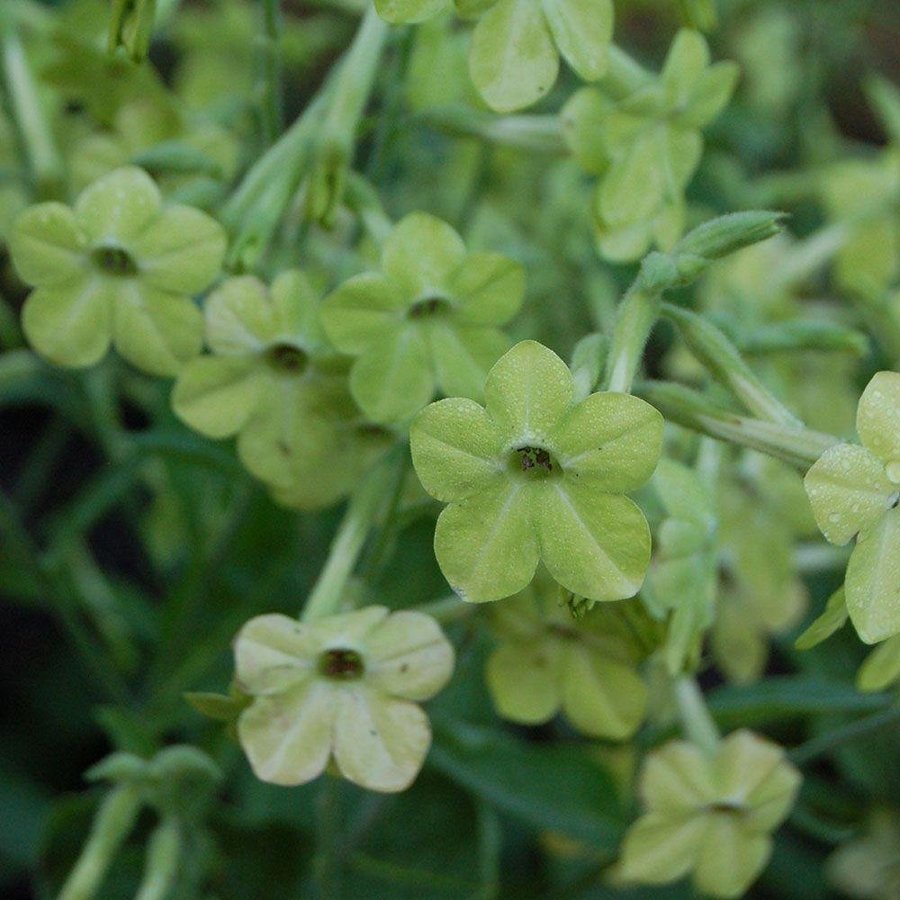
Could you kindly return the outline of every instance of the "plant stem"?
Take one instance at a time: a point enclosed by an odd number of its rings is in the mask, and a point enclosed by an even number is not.
[[[715,438],[763,452],[803,469],[808,468],[830,447],[839,442],[837,437],[802,427],[793,427],[738,415],[713,405],[696,391],[670,382],[642,382],[636,392],[657,408],[666,419]]]
[[[695,679],[684,674],[675,681],[675,694],[681,720],[685,730],[691,741],[707,753],[715,753],[721,740],[718,729],[707,707],[701,691]]]
[[[614,327],[611,346],[607,361],[606,390],[627,393],[631,391],[633,381],[641,360],[647,340],[659,316],[661,307],[661,289],[642,287],[639,277],[626,294],[619,309]]]
[[[141,805],[140,791],[134,786],[128,785],[114,788],[102,802],[95,817],[89,838],[83,849],[75,866],[62,888],[57,900],[93,900],[104,877],[118,850],[133,828]]]
[[[144,872],[135,900],[165,900],[171,896],[171,892],[177,878],[182,844],[180,823],[173,817],[169,817],[156,828],[149,839]]]
[[[455,595],[447,597],[412,607],[413,610],[430,616],[439,622],[444,624],[464,618],[474,613],[478,605],[465,602]]]
[[[353,571],[365,543],[383,505],[391,493],[395,480],[389,476],[397,461],[397,454],[390,454],[381,463],[370,471],[351,498],[344,517],[334,538],[325,564],[302,611],[301,618],[306,621],[333,614],[340,608],[346,583]]]
[[[260,107],[260,120],[263,138],[266,146],[271,146],[283,129],[283,116],[281,90],[281,66],[280,43],[281,21],[280,0],[262,0],[262,33],[260,41],[260,76],[257,89]]]
[[[442,107],[425,111],[419,115],[430,126],[455,136],[475,137],[492,144],[528,151],[563,156],[569,152],[563,137],[559,117],[555,115],[519,115],[499,116],[460,105]]]
[[[339,858],[337,854],[340,825],[340,814],[338,792],[339,780],[326,771],[316,801],[316,851],[313,863],[314,878],[318,887],[319,900],[338,900],[341,894],[340,883]]]
[[[25,149],[36,193],[39,198],[51,199],[60,195],[63,188],[63,173],[62,164],[49,123],[46,117],[39,93],[21,42],[13,29],[7,28],[2,38],[3,69],[10,103]]]
[[[788,757],[795,765],[803,765],[812,760],[823,755],[840,746],[871,734],[888,727],[900,725],[900,708],[893,707],[856,720],[823,735],[819,735],[800,745],[788,753]]]

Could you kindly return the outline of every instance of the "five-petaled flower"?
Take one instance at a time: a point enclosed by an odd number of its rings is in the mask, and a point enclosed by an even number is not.
[[[407,215],[385,240],[381,261],[382,273],[363,273],[344,282],[323,302],[322,321],[329,338],[338,349],[356,357],[350,375],[350,392],[372,422],[386,423],[409,419],[434,397],[436,389],[450,396],[480,397],[487,370],[509,346],[509,339],[498,329],[520,309],[524,290],[524,272],[518,264],[498,253],[467,253],[461,238],[447,223],[420,212]]]
[[[640,776],[640,794],[646,811],[627,832],[616,876],[623,881],[657,884],[675,881],[692,872],[695,885],[701,892],[718,898],[740,897],[765,867],[772,850],[771,834],[790,812],[801,780],[800,772],[785,758],[782,748],[746,730],[738,730],[722,741],[714,755],[706,755],[696,746],[684,741],[672,741],[648,756]]]
[[[555,353],[535,341],[520,342],[492,367],[485,385],[485,407],[462,397],[431,403],[414,421],[410,432],[414,467],[426,491],[448,505],[437,520],[434,551],[446,579],[463,599],[479,602],[509,597],[530,583],[541,560],[555,581],[573,593],[598,602],[632,597],[640,588],[650,557],[650,532],[642,512],[624,493],[640,486],[651,476],[660,454],[663,418],[650,404],[625,393],[597,392],[576,403],[572,373]]]
[[[372,606],[303,623],[277,613],[252,618],[240,631],[235,642],[236,676],[240,689],[254,699],[238,718],[238,737],[256,775],[263,781],[283,785],[304,784],[320,775],[332,756],[343,777],[373,791],[392,792],[404,790],[415,778],[427,753],[431,736],[428,719],[417,703],[435,695],[451,677],[454,660],[453,648],[433,618],[414,611],[389,612],[385,607]]]
[[[185,361],[197,355],[202,348],[203,317],[191,297],[206,289],[219,274],[226,247],[226,233],[214,219],[193,207],[163,204],[159,188],[143,170],[126,166],[99,179],[81,193],[72,208],[54,201],[27,208],[16,221],[9,240],[13,262],[22,279],[35,287],[23,309],[23,329],[34,348],[56,365],[86,367],[100,361],[112,343],[124,358],[152,375],[175,375]]]
[[[818,525],[828,541],[841,546],[858,537],[847,568],[845,587],[846,605],[852,622],[863,641],[873,644],[900,632],[900,373],[882,370],[873,377],[860,398],[856,423],[862,446],[842,443],[829,448],[809,470],[805,478],[806,490]]]

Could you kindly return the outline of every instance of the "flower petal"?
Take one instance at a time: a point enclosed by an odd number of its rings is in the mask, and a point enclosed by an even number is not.
[[[583,484],[604,492],[621,493],[635,489],[647,481],[653,472],[660,457],[664,420],[660,413],[646,402],[627,394],[605,392],[592,394],[574,408],[555,428],[552,437],[553,448],[567,475],[572,474]]]
[[[510,342],[506,335],[498,329],[487,327],[454,327],[441,323],[434,323],[427,331],[432,359],[438,384],[447,397],[469,397],[480,400],[483,396],[485,382],[488,371],[509,347]]]
[[[345,353],[360,354],[367,348],[378,344],[399,327],[402,321],[401,313],[409,305],[409,301],[397,284],[377,273],[367,273],[348,279],[322,301],[321,321],[329,338],[337,349]]]
[[[547,21],[557,47],[573,70],[585,81],[596,81],[605,73],[607,66],[608,49],[612,37],[614,13],[612,0],[543,0],[542,4]]]
[[[337,713],[335,702],[336,689],[321,681],[312,681],[285,694],[256,698],[250,707],[243,712],[238,721],[238,736],[255,775],[264,782],[287,786],[303,784],[314,779],[323,772],[330,756],[334,723]]]
[[[469,56],[469,69],[472,80],[481,95],[490,107],[498,112],[505,113],[531,105],[550,91],[558,76],[559,58],[540,5],[532,0],[500,0],[481,17],[473,33]]]
[[[643,718],[646,706],[647,691],[643,681],[633,668],[621,662],[605,658],[601,653],[580,648],[570,648],[565,661],[562,688],[564,713],[577,730],[588,736],[616,740],[624,740],[635,732]]]
[[[881,371],[874,375],[865,389],[858,405],[856,422],[858,434],[863,445],[882,461],[886,463],[894,462],[900,470],[900,373],[891,371]],[[900,471],[898,472],[895,482],[900,482]]]
[[[278,331],[274,312],[263,283],[253,276],[243,276],[228,279],[209,295],[204,304],[206,339],[210,348],[217,354],[242,354],[261,351],[266,343],[274,339]]]
[[[116,289],[101,278],[88,278],[78,282],[61,286],[39,287],[30,294],[23,307],[22,323],[25,334],[32,346],[42,355],[55,364],[70,367],[86,367],[98,362],[107,352],[111,341],[113,307],[116,300]]]
[[[502,476],[504,465],[502,444],[484,408],[471,400],[460,398],[450,398],[430,404],[415,418],[410,429],[410,447],[415,470],[425,490],[437,499],[446,502],[463,499],[485,489],[493,481]]]
[[[482,602],[508,597],[524,588],[533,578],[539,559],[539,548],[532,521],[531,498],[525,486],[506,479],[495,488],[483,491],[445,509],[438,518],[434,542],[436,556],[441,569],[454,591],[467,601]]]
[[[657,813],[650,813],[643,816],[629,828],[623,843],[620,862],[617,872],[624,880],[655,884],[664,883],[680,879],[692,869],[706,830],[706,816],[698,815],[674,820]]]
[[[60,203],[50,202],[29,207],[17,218],[9,235],[9,249],[15,269],[24,282],[34,285],[55,285],[75,280],[87,272],[86,242],[76,223],[74,214],[70,208]]]
[[[555,353],[537,342],[526,340],[517,344],[501,357],[488,374],[485,386],[486,409],[491,418],[498,424],[509,442],[546,443],[557,424],[568,412],[572,404],[574,393],[574,380],[567,366]]]
[[[752,834],[743,829],[740,818],[732,813],[725,812],[712,815],[698,854],[694,882],[701,892],[723,898],[734,898],[742,896],[750,885],[763,870],[771,854],[772,841],[768,834]]]
[[[425,614],[412,611],[399,611],[393,613],[373,628],[366,638],[366,666],[367,680],[376,690],[408,700],[419,701],[429,699],[444,687],[452,674],[454,662],[454,650],[435,619]]]
[[[560,648],[557,642],[538,639],[530,642],[506,642],[494,651],[488,660],[486,670],[486,682],[498,715],[505,719],[521,724],[539,724],[549,721],[559,709],[562,701],[559,676]]]
[[[235,675],[244,691],[255,696],[278,693],[290,686],[315,674],[318,657],[323,648],[321,640],[315,630],[308,624],[281,614],[274,613],[253,617],[241,629],[234,640]]]
[[[542,559],[553,578],[566,589],[589,599],[601,601],[624,599],[635,595],[641,586],[650,558],[650,531],[642,512],[631,500],[623,496],[594,493],[565,479],[561,481],[551,480],[543,483],[540,500],[535,503],[536,520]]]
[[[686,741],[670,741],[648,756],[641,771],[640,780],[640,795],[646,808],[673,816],[683,815],[713,801],[717,794],[708,759],[697,746]]]
[[[900,633],[900,505],[887,512],[875,526],[861,533],[848,563],[845,585],[846,603],[850,618],[860,637],[866,643],[876,643]]]
[[[465,245],[457,232],[447,223],[426,213],[414,212],[404,217],[394,228],[384,243],[381,264],[384,274],[398,285],[410,303],[435,294],[441,295],[447,290],[451,276],[462,264],[466,255]]]
[[[319,297],[305,273],[299,270],[289,270],[279,274],[272,283],[271,291],[272,305],[279,332],[284,334],[302,338],[311,346],[318,345],[326,340],[320,321],[320,306]]]
[[[520,309],[524,297],[525,285],[525,272],[520,264],[499,253],[483,252],[468,255],[464,263],[452,277],[449,287],[459,306],[458,314],[460,321],[473,325],[502,325],[511,319]]]
[[[214,438],[224,438],[235,434],[243,428],[256,410],[269,380],[260,370],[258,362],[253,356],[205,356],[190,360],[181,371],[171,397],[173,410],[179,418],[195,430]]]
[[[197,306],[188,298],[146,287],[136,280],[130,280],[118,290],[114,306],[113,336],[116,349],[129,362],[148,373],[161,376],[175,376],[184,364],[201,352],[203,338],[203,316]]]
[[[142,277],[155,287],[167,291],[193,295],[205,290],[220,274],[227,244],[226,232],[215,219],[197,209],[177,205],[166,208],[130,243],[138,262]]]
[[[152,178],[141,169],[129,166],[114,170],[91,184],[77,198],[74,209],[76,221],[92,244],[123,241],[128,242],[151,223],[157,217],[162,201],[161,193]]]
[[[868,449],[853,444],[838,444],[828,449],[806,473],[804,484],[818,526],[828,541],[837,544],[846,544],[859,532],[869,529],[884,515],[889,505],[888,500],[896,488],[887,478],[882,462]]]
[[[398,422],[411,417],[421,410],[434,396],[435,381],[428,357],[426,346],[419,329],[411,325],[384,336],[381,342],[370,346],[366,352],[356,360],[351,371],[350,388],[353,397],[367,417],[375,423]]]
[[[334,735],[334,755],[336,763],[344,776],[358,785],[378,792],[397,792],[409,787],[421,768],[431,742],[431,731],[427,717],[420,707],[412,703],[384,696],[373,690],[342,690],[337,701]]]

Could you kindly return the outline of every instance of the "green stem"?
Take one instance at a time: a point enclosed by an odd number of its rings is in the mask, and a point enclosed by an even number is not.
[[[856,720],[823,735],[817,736],[788,752],[788,757],[795,765],[803,765],[825,754],[842,745],[870,735],[886,728],[900,725],[900,708],[894,707]]]
[[[325,564],[305,604],[301,617],[305,621],[333,614],[340,609],[346,583],[353,571],[365,543],[384,503],[391,493],[395,480],[389,476],[397,462],[395,454],[390,454],[382,463],[371,470],[351,498],[344,517],[334,538]]]
[[[603,85],[620,99],[646,86],[654,80],[654,76],[617,45],[613,44],[609,47],[608,69],[603,81]]]
[[[262,0],[262,34],[260,42],[260,77],[258,87],[262,133],[266,146],[271,146],[283,129],[283,116],[281,92],[281,66],[280,45],[281,21],[280,0]]]
[[[144,873],[135,900],[166,900],[170,897],[177,878],[182,845],[181,826],[177,819],[169,817],[156,828],[150,837],[147,850]]]
[[[675,684],[675,694],[681,720],[686,733],[691,741],[707,753],[714,754],[718,748],[721,738],[717,727],[711,715],[695,679],[686,675],[678,678]]]
[[[339,860],[337,852],[340,829],[340,815],[338,791],[339,780],[326,771],[316,801],[316,851],[313,863],[314,878],[318,887],[319,900],[338,900],[341,894]]]
[[[479,889],[475,892],[473,900],[494,900],[498,896],[500,885],[500,859],[502,848],[502,830],[497,813],[493,807],[483,800],[479,800],[477,807],[478,841],[479,845]]]
[[[61,194],[64,182],[62,162],[34,79],[22,45],[16,33],[11,29],[7,29],[2,38],[3,69],[11,108],[23,142],[36,192],[39,198],[53,199]]]
[[[444,624],[464,618],[475,612],[477,605],[463,601],[455,594],[447,597],[412,607],[414,611],[423,613]]]
[[[420,117],[430,126],[455,136],[475,137],[492,144],[519,149],[534,153],[544,153],[562,156],[568,154],[568,148],[563,138],[559,117],[555,115],[520,115],[500,116],[460,105],[437,108],[423,112]]]
[[[641,361],[647,341],[660,313],[662,290],[642,286],[639,277],[626,294],[618,311],[607,362],[606,390],[627,393],[631,391],[633,381]]]
[[[114,788],[103,801],[95,817],[89,838],[83,849],[75,866],[62,888],[57,900],[93,900],[104,877],[117,852],[133,828],[141,805],[140,791],[135,787],[130,785]]]
[[[357,132],[360,120],[373,88],[379,64],[387,39],[389,26],[376,12],[374,5],[370,5],[366,11],[351,45],[339,64],[321,129],[316,138],[315,156],[308,185],[307,214],[311,220],[330,224],[346,187],[347,173],[352,162]]]
[[[793,427],[738,415],[713,405],[696,391],[674,383],[646,381],[639,386],[636,393],[656,407],[666,419],[712,437],[763,452],[803,469],[808,468],[830,447],[840,441],[835,436],[800,427]]]

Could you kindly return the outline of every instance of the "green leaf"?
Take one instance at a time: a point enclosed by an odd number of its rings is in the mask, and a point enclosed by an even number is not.
[[[562,832],[595,848],[615,849],[620,838],[622,825],[615,791],[607,773],[574,745],[526,744],[492,730],[455,720],[437,718],[434,722],[435,737],[429,760],[430,764],[496,807],[538,829]]]
[[[725,686],[713,689],[708,696],[708,704],[718,724],[725,730],[741,726],[750,727],[803,716],[873,711],[885,708],[890,704],[890,698],[884,695],[861,694],[845,683],[804,676],[775,676],[747,686]]]
[[[900,633],[900,505],[885,514],[877,524],[860,534],[847,568],[845,587],[847,608],[852,622],[862,640],[867,643],[875,643]]]
[[[557,47],[572,69],[585,81],[596,81],[606,72],[609,45],[612,37],[614,12],[611,0],[542,0],[544,14]]]
[[[807,650],[820,644],[842,627],[846,622],[849,616],[846,606],[844,588],[842,587],[829,596],[824,612],[796,639],[795,646],[798,650]]]
[[[473,34],[469,57],[469,68],[473,83],[489,106],[497,112],[506,113],[531,105],[548,93],[556,81],[559,65],[558,55],[540,5],[534,0],[500,0],[480,18]]]

